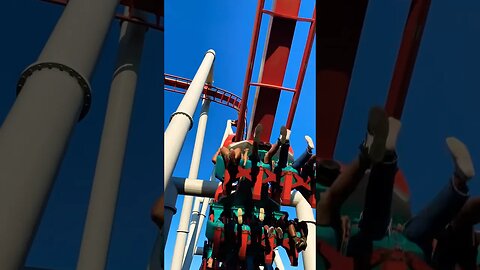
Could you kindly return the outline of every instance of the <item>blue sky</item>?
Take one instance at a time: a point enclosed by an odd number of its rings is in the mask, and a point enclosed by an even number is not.
[[[178,1],[165,1],[165,72],[187,78],[193,78],[198,67],[203,58],[206,51],[211,48],[216,51],[216,59],[214,65],[214,85],[227,90],[241,96],[250,46],[257,2],[253,1],[193,1],[188,5]],[[306,146],[304,135],[309,135],[314,139],[315,131],[315,95],[315,50],[312,51],[291,135],[292,146],[298,155],[303,151]],[[237,112],[212,102],[208,121],[205,144],[199,174],[199,178],[207,180],[213,168],[210,159],[220,145],[227,119],[237,119]],[[290,88],[294,88],[309,27],[309,23],[299,23],[297,27],[284,85]],[[197,124],[194,128],[189,132],[173,176],[187,177],[193,148]],[[286,92],[281,95],[279,108],[272,134],[271,142],[276,140],[281,125],[285,124],[292,96],[291,93]],[[181,208],[183,204],[183,198],[179,198],[177,202],[178,212],[172,222],[165,254],[165,268],[169,268],[173,254],[174,240]],[[175,111],[183,96],[165,91],[165,116],[164,129],[168,125],[167,121],[171,114]],[[257,53],[257,60],[252,79],[256,82],[265,40],[265,33],[268,23],[268,16],[264,15]],[[303,1],[300,12],[301,17],[312,17],[314,1]],[[248,107],[251,112],[255,90],[251,88]],[[191,268],[196,270],[199,266],[201,258],[196,255]],[[265,7],[271,9],[273,1],[266,1]],[[201,247],[205,238],[202,232],[202,237],[199,241]],[[200,104],[199,106],[194,119],[198,119]],[[283,260],[286,265],[289,257],[284,256]],[[298,269],[303,269],[301,258]],[[294,209],[290,208],[289,212],[294,215]]]
[[[113,230],[107,269],[145,269],[156,234],[156,228],[150,220],[150,207],[163,188],[162,178],[163,154],[163,108],[163,33],[150,30],[146,36],[143,60],[131,122],[130,133]],[[107,98],[115,62],[119,32],[119,22],[114,21],[105,42],[103,51],[91,81],[92,91],[92,107],[87,117],[76,126],[58,176],[54,186],[27,261],[29,266],[59,270],[75,269],[87,208],[106,107]],[[16,83],[23,69],[35,61],[48,38],[64,7],[33,0],[4,3],[5,12],[1,19],[4,38],[0,55],[4,64],[0,77],[3,87],[0,93],[0,121],[3,121],[15,99]]]

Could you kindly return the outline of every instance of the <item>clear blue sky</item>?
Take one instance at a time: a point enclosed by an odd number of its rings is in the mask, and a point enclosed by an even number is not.
[[[163,33],[155,31],[149,31],[146,36],[143,61],[131,123],[130,133],[112,237],[107,269],[145,269],[156,235],[156,228],[150,220],[150,207],[163,188],[162,178],[163,156],[163,109]],[[76,126],[54,187],[49,200],[27,261],[26,265],[57,270],[66,270],[75,269],[87,208],[106,107],[107,98],[115,62],[119,32],[119,21],[114,21],[105,43],[103,52],[91,81],[92,91],[92,107],[87,117]],[[35,0],[4,2],[5,13],[1,18],[3,36],[0,54],[3,64],[0,74],[0,80],[3,86],[0,95],[0,123],[4,119],[15,99],[16,83],[23,69],[35,61],[48,38],[62,11],[63,7]]]
[[[219,87],[241,96],[246,69],[252,34],[257,1],[191,1],[188,6],[181,2],[169,0],[165,4],[165,72],[171,74],[189,78],[193,77],[207,50],[211,48],[216,51],[216,59],[214,65],[214,84]],[[303,152],[306,146],[304,135],[315,136],[315,73],[315,51],[312,50],[299,104],[292,130],[292,146],[298,155]],[[207,126],[206,139],[198,178],[208,179],[212,169],[211,158],[220,145],[227,119],[237,119],[237,112],[212,102]],[[284,85],[294,89],[308,30],[309,23],[299,23],[297,27]],[[188,173],[197,125],[188,133],[174,176],[186,177]],[[280,126],[285,124],[292,96],[291,93],[286,92],[282,94],[271,141],[275,140],[279,133]],[[179,198],[177,205],[178,213],[172,222],[165,253],[165,268],[169,269],[171,261],[175,237],[181,208],[183,204],[183,198]],[[175,111],[183,96],[177,94],[165,92],[165,106],[164,127],[166,128],[170,115]],[[257,80],[258,71],[263,50],[266,30],[268,25],[268,17],[266,14],[262,25],[256,65],[253,74],[253,80]],[[312,17],[314,1],[309,0],[302,3],[300,15],[304,17]],[[192,269],[198,269],[202,258],[197,255],[192,264]],[[251,88],[248,107],[251,112],[255,89]],[[266,8],[271,9],[273,1],[266,1]],[[295,269],[303,269],[303,263],[300,257],[299,267]],[[283,256],[283,262],[288,266],[288,257]],[[295,216],[294,208],[289,208],[290,215]],[[199,242],[203,247],[204,232]],[[194,117],[198,119],[200,104]]]

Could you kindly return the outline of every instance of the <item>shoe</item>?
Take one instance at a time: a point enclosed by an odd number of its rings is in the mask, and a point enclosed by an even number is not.
[[[306,249],[307,245],[307,242],[305,237],[298,238],[298,241],[296,242],[296,246],[298,251],[302,251]]]
[[[270,238],[274,236],[275,231],[274,227],[269,227],[268,230],[268,238]]]
[[[242,208],[239,208],[237,214],[238,220],[238,224],[242,225],[243,223],[243,212]]]
[[[386,141],[388,134],[388,119],[386,113],[382,108],[378,107],[374,107],[370,109],[368,123],[367,131],[367,135],[363,146],[367,149],[367,153],[370,160],[374,163],[378,163],[383,159],[385,151]]]
[[[259,213],[259,219],[262,223],[264,220],[265,216],[265,212],[264,208],[260,208]]]
[[[260,141],[260,136],[263,130],[263,126],[260,124],[258,124],[255,129],[254,133],[254,137],[253,138],[254,142],[259,143]]]
[[[310,150],[310,151],[314,149],[314,144],[312,138],[309,136],[307,135],[306,134],[305,139],[307,143],[308,150]]]
[[[400,130],[401,126],[401,122],[393,117],[389,117],[388,120],[388,135],[386,141],[386,145],[385,147],[387,151],[395,151],[398,134]]]
[[[454,137],[447,137],[446,142],[448,147],[451,155],[455,164],[455,175],[462,179],[466,180],[470,179],[475,175],[474,168],[469,151],[463,142]]]
[[[286,136],[285,135],[285,140],[288,141],[290,140],[291,130],[289,129],[287,129]]]
[[[276,230],[277,237],[280,239],[283,239],[284,235],[284,234],[283,230],[279,227],[277,227]]]

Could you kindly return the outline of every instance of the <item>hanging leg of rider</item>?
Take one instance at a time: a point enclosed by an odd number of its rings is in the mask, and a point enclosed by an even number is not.
[[[453,159],[455,167],[454,175],[452,179],[420,213],[414,217],[406,224],[405,233],[406,237],[420,246],[424,250],[425,254],[431,254],[432,249],[431,245],[434,237],[444,230],[445,226],[451,222],[457,215],[465,204],[468,198],[468,188],[466,182],[474,176],[473,164],[471,160],[469,152],[465,145],[457,139],[450,137],[446,141]]]
[[[390,222],[392,197],[395,175],[398,169],[397,164],[397,156],[393,151],[385,155],[384,162],[374,165],[371,170],[365,196],[365,201],[363,213],[359,225],[360,230],[367,235],[370,236],[372,240],[378,240],[384,237],[387,229]]]
[[[460,193],[454,186],[453,182],[449,181],[447,185],[443,188],[429,204],[410,220],[407,223],[405,227],[404,233],[407,238],[418,245],[423,249],[425,254],[431,254],[432,250],[432,242],[435,236],[441,232],[445,227],[455,216],[460,210],[468,199],[468,195],[465,193]]]
[[[348,165],[331,185],[329,189],[320,195],[320,202],[318,203],[317,216],[317,221],[319,225],[330,225],[332,216],[339,216],[334,213],[338,212],[341,206],[345,201],[353,192],[365,173],[365,171],[370,167],[370,163],[366,157],[361,153],[358,158],[353,161],[350,165]]]
[[[293,162],[292,167],[298,171],[299,172],[300,172],[302,167],[307,163],[312,155],[312,150],[309,148],[307,148],[302,154],[302,155]],[[288,151],[287,154],[288,156]]]

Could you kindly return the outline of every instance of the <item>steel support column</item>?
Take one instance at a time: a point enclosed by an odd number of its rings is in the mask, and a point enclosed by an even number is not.
[[[193,198],[192,196],[185,196],[183,204],[175,243],[174,250],[171,267],[172,270],[181,270],[182,267],[189,228],[189,224],[192,210]],[[210,101],[206,98],[203,102],[198,126],[196,136],[188,178],[197,178],[200,165],[201,157],[206,129],[207,124]]]
[[[210,198],[200,198],[202,199],[196,198],[202,201],[202,206],[200,212],[193,216],[191,225],[194,225],[192,230],[191,237],[187,243],[187,252],[184,261],[183,270],[189,270],[193,259],[193,254],[196,249],[200,235],[206,215],[207,210],[210,202]],[[189,235],[190,238],[190,232]]]
[[[296,208],[296,212],[297,218],[301,221],[307,222],[308,235],[307,236],[307,248],[303,252],[303,261],[305,270],[312,270],[316,269],[316,221],[311,206],[301,193],[295,190],[291,194],[291,206],[294,206]]]
[[[147,27],[142,25],[129,22],[122,22],[116,68],[113,76],[100,146],[86,220],[77,266],[77,270],[101,270],[105,269],[119,188],[128,136],[128,132],[133,105],[145,34]],[[134,15],[140,19],[148,17],[143,13],[135,10]],[[129,10],[127,8],[124,13],[128,14]]]
[[[305,75],[307,69],[311,51],[313,46],[315,35],[316,25],[315,20],[316,22],[316,8],[314,8],[312,18],[313,20],[310,25],[306,43],[303,55],[300,66],[300,68],[295,87],[295,90],[290,109],[287,119],[286,126],[290,130],[293,124],[293,121],[301,91]]]
[[[198,223],[200,211],[200,207],[203,201],[203,198],[199,197],[195,197],[192,210],[192,214],[188,231],[187,241],[186,248],[186,252],[184,253],[183,264],[183,269],[185,269],[187,259],[186,258],[193,254],[195,248],[189,249],[192,245],[192,240],[196,231],[196,230]],[[191,252],[192,254],[189,253]]]
[[[119,0],[98,1],[94,0],[70,0],[36,62],[23,73],[17,88],[18,96],[0,130],[0,264],[3,269],[20,269],[23,265],[58,171],[76,122],[87,113],[90,99],[90,88],[88,82],[95,66]]]
[[[285,269],[282,259],[278,250],[278,247],[274,249],[275,256],[274,261],[276,268],[278,268],[280,270],[285,270]]]
[[[212,68],[215,57],[215,52],[212,50],[208,50],[202,62],[185,95],[175,113],[171,117],[170,122],[164,134],[164,189],[166,190],[176,164],[188,131],[193,127],[193,115],[194,113],[208,77]]]

